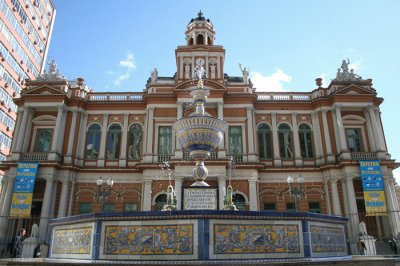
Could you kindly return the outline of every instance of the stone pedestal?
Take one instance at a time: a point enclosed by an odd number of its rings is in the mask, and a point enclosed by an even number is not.
[[[30,238],[25,239],[23,242],[21,257],[22,258],[33,258],[34,256],[34,251],[38,244],[38,240],[39,239],[30,237]]]
[[[368,235],[366,236],[361,236],[360,239],[365,243],[366,249],[364,253],[364,255],[376,255],[376,248],[375,243],[376,239],[372,236],[368,236]]]

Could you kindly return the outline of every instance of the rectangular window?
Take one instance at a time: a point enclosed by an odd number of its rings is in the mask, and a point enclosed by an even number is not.
[[[276,204],[274,203],[264,203],[264,210],[267,211],[276,211]]]
[[[362,152],[364,151],[362,143],[361,130],[358,128],[346,128],[346,136],[347,140],[348,148],[350,152]]]
[[[115,208],[115,204],[113,203],[104,203],[103,206],[103,212],[114,212]]]
[[[318,202],[309,202],[309,212],[317,213],[321,213],[320,203]]]
[[[92,203],[85,202],[81,202],[80,204],[79,202],[79,214],[83,214],[92,213]]]
[[[242,155],[243,153],[242,134],[242,127],[240,126],[232,126],[230,127],[229,128],[228,134],[229,136],[229,154],[232,155]]]
[[[159,127],[158,138],[158,155],[168,155],[172,154],[172,127],[170,126],[161,126]]]
[[[51,147],[53,133],[53,129],[45,128],[38,128],[36,134],[36,138],[33,152],[49,152]]]
[[[136,203],[125,203],[124,206],[124,211],[128,211],[127,212],[131,211],[135,211],[137,210],[137,206]]]
[[[286,208],[288,212],[296,212],[296,208],[295,203],[286,203]]]

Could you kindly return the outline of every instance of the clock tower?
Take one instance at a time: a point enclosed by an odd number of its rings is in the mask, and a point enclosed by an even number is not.
[[[193,79],[193,70],[196,65],[202,65],[206,71],[205,75],[207,79],[223,83],[224,77],[223,73],[225,50],[221,45],[214,45],[215,33],[212,22],[204,17],[202,12],[200,11],[196,18],[192,18],[188,24],[187,29],[185,33],[186,37],[186,46],[179,46],[176,50],[177,74],[177,79],[178,83]]]

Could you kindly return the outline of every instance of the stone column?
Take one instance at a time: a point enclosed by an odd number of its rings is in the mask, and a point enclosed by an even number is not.
[[[23,144],[21,152],[27,152],[29,148],[29,146],[28,146],[30,142],[32,129],[32,125],[33,115],[34,113],[32,109],[26,110],[28,113],[28,119],[27,124],[25,129],[25,133],[24,137]]]
[[[143,208],[142,211],[151,211],[152,197],[152,180],[144,180],[143,198],[143,202],[142,204]]]
[[[400,211],[399,204],[397,196],[394,181],[395,183],[393,176],[391,175],[388,180],[389,184],[389,188],[390,188],[393,199],[393,210],[396,223],[398,230],[400,230]]]
[[[341,108],[340,106],[336,106],[335,110],[336,114],[336,122],[338,126],[339,140],[340,144],[341,158],[345,160],[349,160],[350,158],[350,156],[347,145],[345,131],[342,120],[341,112]]]
[[[248,148],[248,161],[250,162],[254,162],[257,160],[255,150],[255,144],[253,130],[254,132],[253,115],[253,107],[251,106],[249,106],[245,109],[247,109],[247,128]]]
[[[271,118],[272,130],[273,138],[272,136],[273,142],[274,164],[276,167],[280,167],[282,165],[279,148],[278,131],[277,125],[276,122],[276,113],[271,113]]]
[[[255,180],[248,180],[249,186],[249,203],[250,211],[258,211],[258,200],[257,185],[257,181]]]
[[[46,179],[46,184],[41,213],[39,228],[39,241],[40,243],[46,240],[47,240],[48,222],[48,221],[50,214],[51,206],[53,199],[52,200],[54,184],[55,181],[53,176],[51,176]]]
[[[380,138],[381,146],[384,150],[385,151],[387,151],[386,143],[385,140],[383,130],[380,114],[379,107],[377,107],[373,110],[375,110],[375,115],[378,127],[378,133]]]
[[[24,109],[23,108],[19,108],[16,122],[14,130],[13,137],[14,138],[12,142],[11,149],[11,153],[17,152],[16,151],[16,147],[18,142],[21,142],[21,139],[19,139],[19,135],[23,117],[24,113]]]
[[[224,176],[222,177],[218,177],[218,181],[219,197],[219,210],[223,210],[224,208],[224,199],[226,192],[226,177]]]
[[[65,178],[61,180],[62,184],[60,199],[58,211],[57,218],[64,217],[66,216],[67,203],[68,191],[69,183],[69,179],[67,178]]]
[[[60,134],[62,121],[64,109],[64,107],[65,106],[62,105],[58,106],[58,112],[56,122],[56,124],[52,141],[51,149],[50,152],[55,153],[57,152],[57,148]]]
[[[400,225],[398,218],[398,214],[396,215],[394,207],[394,201],[397,200],[396,196],[392,194],[392,191],[390,187],[389,179],[388,175],[383,177],[384,181],[384,189],[387,207],[388,216],[390,228],[390,232],[393,234],[397,236],[397,235],[400,231],[399,229]]]
[[[340,203],[338,190],[337,183],[338,180],[332,179],[331,180],[332,197],[333,207],[333,214],[338,216],[342,216],[342,213]]]
[[[369,106],[368,109],[369,114],[370,116],[372,127],[373,137],[375,141],[377,151],[384,151],[383,145],[382,145],[381,141],[381,137],[378,131],[378,125],[373,106]]]
[[[70,195],[68,211],[68,216],[71,216],[73,213],[73,209],[75,194],[76,176],[74,173],[71,173],[71,186]]]
[[[372,123],[369,114],[368,110],[364,110],[364,115],[366,120],[366,124],[368,135],[368,139],[370,147],[372,152],[376,152],[377,151],[377,147],[374,140],[375,136],[374,136],[372,128]]]
[[[78,138],[77,147],[77,155],[75,160],[75,164],[77,164],[81,166],[83,166],[83,164],[85,149],[86,129],[88,114],[84,111],[81,112],[80,125]]]
[[[322,155],[323,154],[322,143],[320,128],[320,126],[317,112],[314,112],[310,115],[312,116],[313,132],[313,139],[315,147],[317,163],[317,165],[320,165],[324,163],[324,159]]]
[[[129,114],[124,114],[124,120],[122,132],[121,151],[119,163],[120,168],[121,167],[125,167],[127,162],[127,143],[129,128],[128,130],[129,122]]]
[[[347,199],[349,207],[349,214],[348,212],[349,224],[350,228],[349,235],[349,239],[351,243],[355,243],[357,239],[359,232],[359,219],[354,188],[353,179],[352,177],[346,177],[345,181],[346,183]],[[354,252],[351,254],[355,254]]]
[[[72,153],[74,146],[75,134],[76,130],[77,118],[77,110],[72,110],[72,118],[69,136],[68,141],[67,153],[64,159],[64,163],[72,163]]]
[[[98,157],[98,162],[97,166],[102,167],[105,165],[105,160],[106,156],[105,155],[107,135],[108,131],[107,129],[108,124],[108,120],[109,114],[107,113],[106,112],[103,116],[103,122],[101,130],[101,139],[99,152]]]
[[[294,142],[295,158],[295,162],[296,166],[302,166],[303,164],[303,163],[300,151],[300,146],[298,129],[297,120],[297,113],[292,113],[291,116],[292,121],[293,137]]]
[[[323,179],[324,183],[324,189],[326,205],[327,214],[330,215],[332,214],[330,200],[330,196],[328,182],[328,178],[326,177]]]
[[[2,213],[3,206],[3,202],[4,202],[7,189],[8,182],[6,176],[7,175],[9,174],[7,172],[3,177],[1,181],[0,180],[1,184],[0,185],[2,193],[0,195],[0,216]]]
[[[228,136],[227,131],[223,132],[225,133],[224,140],[223,139],[219,145],[218,152],[218,157],[221,158],[226,158],[226,151],[224,143],[225,143],[225,140]],[[223,111],[224,107],[224,103],[223,102],[219,102],[217,103],[218,107],[218,119],[224,119]]]
[[[8,178],[7,183],[7,189],[1,193],[5,194],[1,203],[2,207],[2,211],[0,217],[0,239],[1,243],[5,243],[6,238],[8,234],[7,231],[11,206],[13,193],[14,184],[15,178],[15,174],[13,175],[8,174],[7,177]]]
[[[149,107],[148,108],[148,116],[147,123],[148,121],[147,128],[147,135],[146,139],[147,143],[146,148],[146,152],[144,155],[144,161],[147,162],[152,162],[153,152],[153,140],[154,114],[155,107],[151,106]]]
[[[176,206],[177,210],[181,210],[182,208],[182,184],[183,178],[179,177],[175,177],[175,193],[177,201],[177,205]]]
[[[64,140],[65,142],[64,138],[66,125],[67,115],[68,112],[67,111],[63,109],[61,123],[59,131],[58,142],[57,148],[56,151],[61,157],[62,153],[62,151]],[[72,143],[71,145],[73,145]]]
[[[27,108],[25,108],[24,110],[23,108],[22,119],[20,123],[20,129],[18,133],[18,137],[16,138],[14,142],[16,142],[15,152],[22,152],[22,149],[24,141],[26,131],[28,122],[29,109]],[[14,137],[15,139],[15,136]]]

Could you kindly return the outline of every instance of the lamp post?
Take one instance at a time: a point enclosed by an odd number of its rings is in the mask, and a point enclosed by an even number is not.
[[[98,188],[97,192],[95,197],[98,202],[103,202],[108,200],[112,192],[112,187],[114,182],[111,176],[110,178],[106,181],[103,180],[101,176],[100,176],[98,180],[96,181]],[[103,183],[106,183],[108,187],[103,187]]]
[[[303,199],[305,190],[303,187],[304,179],[300,173],[296,183],[292,183],[294,182],[294,178],[289,175],[287,179],[287,181],[289,188],[289,193],[291,201],[294,199],[295,205],[295,209],[297,213],[298,209],[298,200],[299,200]]]

